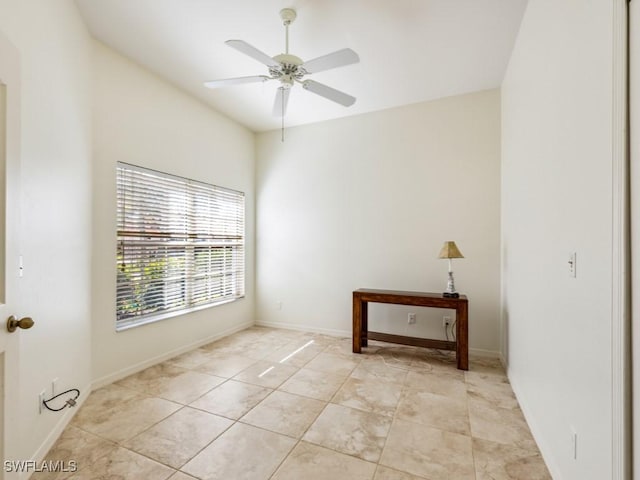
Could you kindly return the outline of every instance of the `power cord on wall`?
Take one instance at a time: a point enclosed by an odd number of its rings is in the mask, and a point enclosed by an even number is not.
[[[70,408],[75,406],[77,402],[76,401],[80,395],[80,390],[73,388],[75,389],[70,389],[54,396],[47,400],[42,401],[43,405],[49,410],[55,412],[60,411],[68,407]],[[68,398],[65,402],[62,407],[58,408],[53,408],[49,407],[48,403],[62,396],[71,392],[75,392],[76,396]]]

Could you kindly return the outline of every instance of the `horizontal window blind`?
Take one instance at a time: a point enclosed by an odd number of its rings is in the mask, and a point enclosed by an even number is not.
[[[244,193],[122,163],[118,163],[117,168],[117,328],[143,323],[193,309],[244,297]]]

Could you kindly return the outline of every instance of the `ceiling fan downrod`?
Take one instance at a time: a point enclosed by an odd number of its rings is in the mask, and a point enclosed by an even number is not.
[[[295,10],[289,8],[285,8],[280,11],[280,16],[283,21],[285,28],[286,33],[285,34],[285,54],[289,55],[289,25],[295,20],[297,15]]]

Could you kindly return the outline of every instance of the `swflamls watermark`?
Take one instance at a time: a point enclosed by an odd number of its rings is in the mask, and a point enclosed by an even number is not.
[[[56,472],[61,473],[76,472],[78,468],[75,460],[64,461],[60,460],[46,460],[42,461],[26,460],[4,460],[4,471],[8,473],[42,472]]]

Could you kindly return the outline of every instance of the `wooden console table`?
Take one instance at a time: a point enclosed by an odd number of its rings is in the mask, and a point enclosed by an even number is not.
[[[430,293],[367,289],[353,290],[353,353],[361,353],[361,347],[366,347],[369,339],[401,344],[447,350],[456,350],[457,369],[468,370],[468,301],[466,296],[461,294],[459,298],[447,298],[438,293]],[[403,336],[377,332],[368,332],[368,306],[370,302],[450,309],[456,310],[456,341],[446,341]]]

